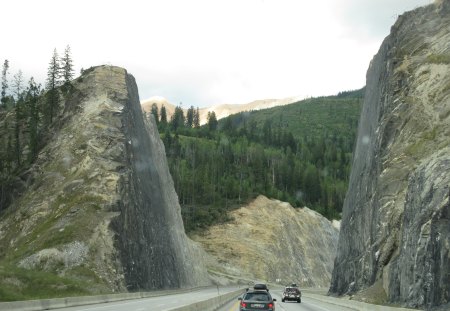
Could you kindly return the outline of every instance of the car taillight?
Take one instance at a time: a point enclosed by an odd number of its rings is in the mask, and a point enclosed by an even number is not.
[[[269,303],[268,306],[269,308],[273,308],[273,303]]]
[[[241,307],[246,308],[247,306],[247,304],[245,302],[241,301]]]

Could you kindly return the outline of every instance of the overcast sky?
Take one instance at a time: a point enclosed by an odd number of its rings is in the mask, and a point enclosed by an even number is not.
[[[370,61],[399,14],[422,5],[431,4],[433,0],[324,0],[320,1],[290,0],[138,0],[119,1],[89,0],[68,1],[46,0],[2,0],[0,6],[0,61],[10,60],[10,80],[20,68],[26,78],[32,77],[44,84],[47,67],[55,47],[61,56],[66,46],[70,44],[77,77],[81,69],[103,64],[122,66],[136,77],[141,100],[157,95],[165,97],[174,104],[203,107],[224,103],[243,103],[258,99],[331,95],[341,91],[360,88],[365,84],[365,75]]]

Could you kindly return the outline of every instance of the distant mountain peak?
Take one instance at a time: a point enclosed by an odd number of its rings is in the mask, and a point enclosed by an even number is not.
[[[204,125],[207,121],[207,116],[208,112],[215,112],[217,119],[221,119],[240,112],[247,111],[266,109],[290,104],[301,100],[305,98],[298,96],[294,97],[291,97],[279,99],[267,99],[257,100],[243,104],[232,104],[228,103],[222,104],[218,104],[203,108],[199,108],[200,116],[200,123]],[[166,109],[168,120],[174,112],[176,105],[170,103],[167,99],[162,96],[153,96],[145,100],[141,101],[141,105],[144,112],[150,112],[153,104],[155,103],[160,110],[163,105]]]

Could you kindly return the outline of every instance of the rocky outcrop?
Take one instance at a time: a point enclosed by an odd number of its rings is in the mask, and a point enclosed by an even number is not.
[[[0,267],[13,265],[32,270],[49,272],[65,278],[76,280],[92,293],[102,292],[186,287],[208,284],[209,280],[200,252],[200,248],[185,235],[178,202],[166,161],[164,149],[153,121],[144,120],[134,78],[121,68],[109,66],[102,66],[87,70],[81,77],[74,81],[64,103],[65,107],[53,139],[40,153],[38,159],[29,173],[28,189],[0,218]]]
[[[122,175],[119,181],[120,189],[120,199],[117,203],[121,214],[113,220],[127,283],[132,289],[145,288],[150,289],[195,286],[206,282],[206,271],[201,263],[200,256],[196,256],[194,252],[200,253],[192,247],[185,234],[178,199],[168,167],[164,147],[153,119],[144,121],[143,114],[140,106],[136,84],[131,75],[126,77],[130,103],[124,111],[122,122],[124,126],[128,170],[127,174]]]
[[[450,0],[445,0],[401,15],[370,65],[367,75],[366,95],[361,116],[348,193],[345,200],[337,256],[335,261],[330,292],[339,294],[354,293],[376,287],[381,289],[386,300],[414,307],[428,307],[450,303],[450,228],[449,207],[450,167]]]
[[[319,214],[307,208],[295,209],[290,204],[276,200],[271,200],[263,196],[259,197],[249,204],[231,212],[230,216],[233,220],[228,223],[211,227],[205,233],[191,237],[203,246],[209,255],[208,270],[219,275],[224,274],[242,280],[260,280],[273,283],[277,282],[284,285],[294,282],[304,287],[328,287],[329,285],[338,236],[338,229],[334,227],[332,223]]]

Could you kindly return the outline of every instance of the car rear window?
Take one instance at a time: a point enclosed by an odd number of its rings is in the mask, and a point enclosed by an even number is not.
[[[269,295],[265,293],[247,293],[244,299],[244,300],[259,301],[269,301],[271,300]]]
[[[286,292],[293,292],[297,293],[300,291],[296,288],[286,288],[286,290],[285,288]]]

